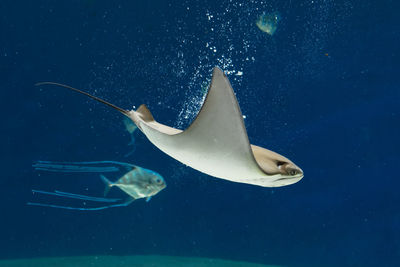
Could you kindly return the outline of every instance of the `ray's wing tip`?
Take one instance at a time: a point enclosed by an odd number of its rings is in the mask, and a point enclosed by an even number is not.
[[[226,79],[228,78],[226,73],[223,70],[223,69],[218,66],[215,66],[213,69],[212,76],[212,80],[213,78],[217,78],[221,77]]]
[[[214,66],[213,70],[213,74],[224,74],[223,70],[218,66]]]

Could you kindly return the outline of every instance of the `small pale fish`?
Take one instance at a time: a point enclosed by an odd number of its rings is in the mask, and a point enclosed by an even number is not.
[[[131,140],[129,144],[127,145],[131,146],[130,153],[129,151],[126,155],[125,153],[125,157],[127,157],[131,155],[135,152],[136,148],[136,146],[135,141],[136,141],[135,137],[135,133],[138,127],[132,122],[132,120],[125,116],[123,121],[126,129],[129,132]]]
[[[106,195],[112,187],[116,186],[118,187],[134,199],[146,198],[147,201],[149,201],[151,197],[155,195],[159,192],[166,187],[165,181],[161,175],[151,170],[150,170],[137,166],[124,175],[119,179],[115,182],[109,181],[105,176],[101,175],[101,178],[106,185],[104,195]]]
[[[131,134],[132,134],[136,131],[137,127],[129,118],[126,117],[125,116],[123,121],[127,131]]]
[[[277,28],[278,23],[280,19],[280,16],[278,12],[266,13],[265,11],[263,14],[259,16],[258,20],[256,22],[257,27],[262,31],[270,35],[273,35],[275,32]]]

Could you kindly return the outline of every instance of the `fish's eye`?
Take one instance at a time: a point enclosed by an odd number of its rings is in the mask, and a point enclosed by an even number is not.
[[[296,170],[290,170],[289,174],[292,176],[293,176],[297,174]]]
[[[160,184],[162,181],[160,178],[157,178],[156,181],[156,183]]]

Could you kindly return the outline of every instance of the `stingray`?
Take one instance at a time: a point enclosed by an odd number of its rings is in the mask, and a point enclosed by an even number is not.
[[[182,163],[208,175],[234,182],[243,183],[267,187],[276,187],[288,185],[298,182],[303,176],[303,171],[287,158],[273,151],[254,145],[250,144],[238,102],[228,78],[220,68],[214,67],[207,95],[201,108],[191,125],[185,130],[176,129],[157,122],[147,107],[143,104],[136,110],[126,110],[90,94],[67,85],[51,82],[42,82],[35,85],[52,85],[61,86],[87,96],[118,111],[132,120],[148,139],[152,143],[163,152]]]

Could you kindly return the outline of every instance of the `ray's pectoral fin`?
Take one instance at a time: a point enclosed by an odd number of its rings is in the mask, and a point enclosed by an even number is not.
[[[270,187],[286,185],[298,181],[302,176],[302,171],[289,160],[279,154],[263,148],[254,146],[250,144],[241,111],[233,89],[227,77],[220,68],[214,67],[211,83],[205,100],[196,118],[188,128],[183,131],[166,126],[154,121],[152,116],[143,116],[151,119],[147,121],[138,121],[142,131],[152,143],[165,153],[185,164],[195,169],[212,176],[232,181]],[[275,182],[279,179],[285,179],[291,175],[286,171],[289,167],[298,169],[298,179]],[[285,162],[285,169],[277,163],[281,161]],[[144,109],[144,113],[149,112]],[[138,115],[132,112],[133,115]]]
[[[141,128],[150,141],[167,154],[181,162],[191,167],[200,171],[216,177],[238,182],[244,182],[244,179],[250,176],[261,177],[265,175],[256,162],[252,152],[244,124],[243,117],[236,98],[228,78],[217,66],[213,71],[211,83],[205,100],[197,116],[190,126],[186,130],[182,131],[165,126],[153,121],[146,123],[141,123]]]

